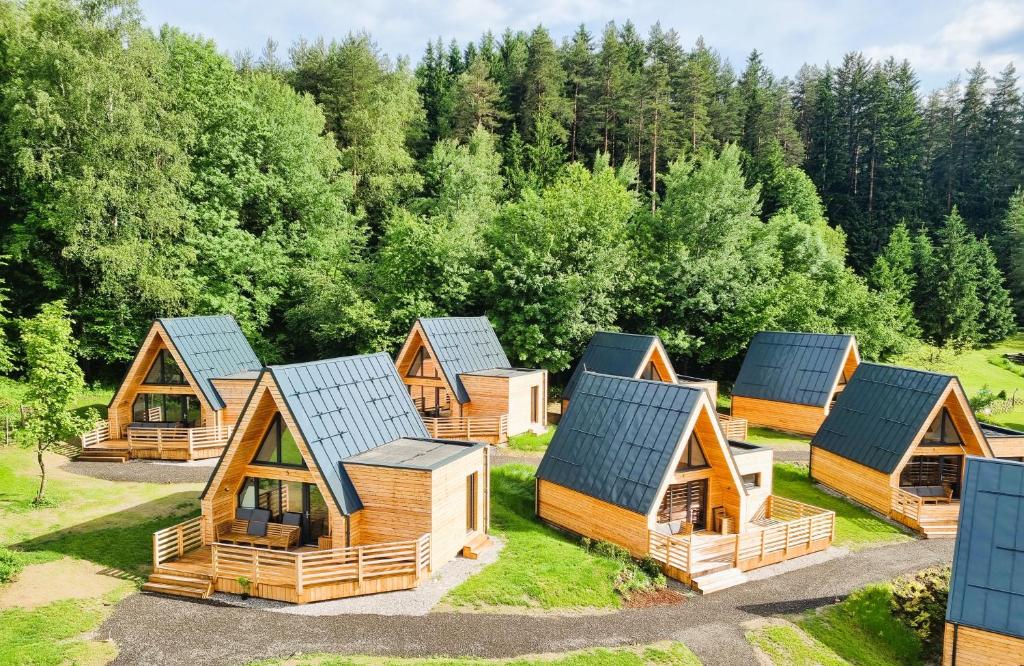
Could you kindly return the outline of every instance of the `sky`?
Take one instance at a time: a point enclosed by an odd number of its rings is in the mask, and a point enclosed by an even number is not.
[[[606,22],[632,20],[644,34],[655,21],[678,32],[684,45],[689,47],[699,36],[739,68],[752,48],[761,51],[766,62],[778,76],[795,74],[803,63],[838,63],[846,52],[859,50],[874,58],[896,57],[909,59],[920,77],[922,92],[938,88],[980,62],[991,72],[998,72],[1010,61],[1024,71],[1024,0],[716,0],[712,2],[688,0],[468,0],[425,1],[365,0],[140,0],[148,24],[156,28],[166,22],[213,39],[220,50],[232,55],[247,50],[258,54],[269,37],[280,43],[282,55],[297,38],[340,38],[354,31],[368,31],[384,53],[418,60],[427,41],[441,36],[446,43],[453,38],[463,46],[489,29],[499,35],[506,27],[528,30],[542,23],[558,41],[574,32],[581,23],[598,36]]]

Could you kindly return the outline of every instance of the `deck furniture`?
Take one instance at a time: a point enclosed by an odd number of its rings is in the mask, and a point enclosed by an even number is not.
[[[222,522],[216,526],[216,538],[218,542],[240,544],[254,546],[265,546],[271,548],[280,548],[286,550],[297,545],[301,530],[297,524],[269,523],[270,512],[262,509],[238,509],[234,520]]]
[[[920,497],[924,503],[947,503],[951,501],[952,497],[952,488],[948,488],[943,486],[910,486],[902,489]]]

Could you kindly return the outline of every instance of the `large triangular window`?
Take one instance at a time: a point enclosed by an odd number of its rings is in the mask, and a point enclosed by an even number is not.
[[[256,464],[277,465],[306,468],[306,463],[298,448],[293,435],[278,414],[271,423],[252,462]]]
[[[922,444],[927,445],[945,445],[958,446],[963,444],[962,439],[959,434],[947,409],[943,407],[930,424],[923,438]]]
[[[147,374],[143,384],[182,385],[187,383],[181,370],[171,354],[168,350],[162,349],[158,354]]]
[[[431,358],[426,348],[421,346],[417,351],[414,357],[407,374],[408,377],[426,377],[425,370],[424,371],[425,362]]]
[[[677,467],[677,471],[685,471],[704,468],[709,466],[705,455],[697,437],[694,433],[691,435],[681,456],[679,463]]]

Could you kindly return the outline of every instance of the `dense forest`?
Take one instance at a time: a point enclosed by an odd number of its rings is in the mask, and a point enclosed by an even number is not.
[[[34,315],[46,301],[66,301],[84,364],[92,377],[126,361],[153,317],[224,312],[234,314],[266,362],[395,348],[417,316],[487,313],[516,363],[563,371],[598,328],[659,333],[677,359],[704,366],[734,360],[758,329],[852,331],[868,358],[888,358],[915,340],[966,346],[998,340],[1015,331],[1024,314],[1024,108],[1017,72],[973,69],[941,91],[921,91],[911,64],[850,53],[838,64],[805,66],[791,78],[768,71],[757,50],[735,68],[702,41],[686,47],[674,31],[655,24],[644,36],[633,23],[609,24],[597,35],[582,28],[559,45],[545,28],[484,35],[472,44],[429,42],[417,65],[383,55],[365,33],[308,41],[228,58],[210,40],[166,26],[156,32],[144,27],[136,4],[117,0],[0,0],[0,333],[0,366],[18,365],[16,320]]]

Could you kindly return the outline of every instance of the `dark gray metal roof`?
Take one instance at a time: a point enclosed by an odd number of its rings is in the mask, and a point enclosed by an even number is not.
[[[699,389],[661,382],[624,378],[585,372],[581,376],[573,398],[538,468],[537,477],[558,484],[637,513],[647,514],[657,499],[657,491],[668,470],[672,457],[703,392]]]
[[[812,445],[887,474],[893,472],[923,426],[929,414],[950,382],[957,381],[954,376],[901,367],[867,363],[862,363],[838,398],[835,405],[812,440]]]
[[[960,513],[946,615],[947,621],[1024,639],[1024,464],[1004,460],[968,457],[961,499]]]
[[[224,315],[220,316],[202,316],[175,318],[163,318],[159,320],[188,369],[195,379],[204,396],[214,409],[222,409],[226,405],[209,380],[245,371],[261,370],[262,365],[233,317]]]
[[[622,377],[635,377],[644,359],[650,350],[658,341],[658,336],[599,331],[593,335],[577,364],[562,394],[563,399],[570,399],[581,376],[586,371]]]
[[[484,443],[474,443],[432,439],[432,440],[402,438],[343,460],[344,463],[429,471],[438,469],[488,445]]]
[[[470,317],[419,318],[419,322],[427,338],[436,360],[460,403],[469,402],[469,396],[460,378],[461,374],[497,368],[511,368],[510,363],[488,319],[481,317]]]
[[[785,332],[759,332],[752,339],[733,388],[733,395],[772,401],[824,407],[830,401],[831,391],[843,366],[847,350],[854,339],[849,335]]]
[[[358,495],[341,463],[348,458],[402,438],[429,438],[428,434],[389,355],[384,352],[291,365],[272,366],[268,368],[279,388],[282,396],[341,512],[347,515],[363,507]]]
[[[992,424],[978,422],[982,432],[987,439],[1010,438],[1024,438],[1024,432],[1001,426],[997,426]]]

